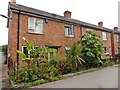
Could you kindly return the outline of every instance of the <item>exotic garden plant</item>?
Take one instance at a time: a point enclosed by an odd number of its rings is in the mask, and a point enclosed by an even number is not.
[[[81,47],[75,43],[73,43],[70,47],[70,49],[68,53],[68,57],[71,61],[72,66],[73,68],[72,72],[76,72],[78,69],[78,65],[81,65],[85,62],[84,59],[82,59],[80,55],[81,55],[80,49],[81,51],[80,47],[81,49]]]
[[[18,52],[19,54],[22,58],[22,60],[29,60],[33,63],[31,64],[35,64],[33,65],[41,63],[40,58],[41,60],[44,59],[48,59],[47,55],[45,54],[49,53],[53,52],[51,53],[58,51],[55,49],[51,48],[47,48],[44,46],[37,47],[36,45],[36,41],[34,39],[34,44],[31,43],[23,37],[23,39],[24,43],[27,48],[28,51],[30,51],[30,54],[26,54],[19,50],[17,50],[17,54]],[[29,57],[29,58],[28,59],[28,57]],[[43,60],[43,62],[44,62],[44,61]]]
[[[96,32],[94,32],[90,30],[85,32],[87,33],[86,34],[80,35],[80,39],[78,43],[81,45],[81,51],[80,49],[82,59],[86,61],[85,62],[84,64],[87,66],[91,67],[95,67],[99,66],[104,62],[101,61],[102,47],[102,43],[100,39],[100,35],[95,33]]]
[[[47,58],[46,54],[52,52],[56,52],[56,49],[53,49],[47,48],[43,46],[41,46],[37,48],[36,47],[35,43],[33,44],[32,44],[24,38],[23,37],[24,43],[27,47],[27,50],[31,52],[30,54],[26,54],[19,50],[17,50],[17,54],[18,52],[19,54],[22,58],[22,60],[29,61],[27,60],[31,61],[30,64],[30,65],[24,67],[20,67],[14,70],[9,71],[9,75],[11,80],[15,83],[17,84],[21,83],[25,83],[32,82],[39,80],[42,81],[40,80],[51,81],[57,80],[62,76],[59,73],[58,69],[52,65],[50,67],[48,63],[49,62],[47,62],[44,60],[41,61],[42,58],[47,59]]]

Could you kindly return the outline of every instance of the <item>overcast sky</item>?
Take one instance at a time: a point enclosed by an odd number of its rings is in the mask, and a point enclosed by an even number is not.
[[[16,0],[17,4],[19,4],[35,8],[41,10],[60,15],[64,16],[63,15],[64,11],[67,10],[71,11],[72,13],[72,18],[97,25],[97,24],[99,21],[103,21],[103,26],[108,28],[113,29],[113,27],[118,26],[118,4],[119,0]],[[8,29],[6,28],[7,22],[6,18],[0,17],[0,45],[3,45],[8,43]],[[0,14],[2,14],[7,15],[8,3],[11,0],[2,0],[0,4]]]

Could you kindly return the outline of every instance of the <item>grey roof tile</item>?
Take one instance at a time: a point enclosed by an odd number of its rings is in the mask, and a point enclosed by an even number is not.
[[[114,30],[103,27],[101,27],[96,25],[81,21],[70,18],[66,18],[66,17],[51,13],[40,10],[25,6],[19,4],[15,4],[9,3],[9,8],[15,10],[22,10],[20,11],[34,14],[44,16],[50,18],[61,20],[68,22],[74,23],[79,25],[83,25],[82,26],[96,29],[109,32],[114,32],[112,31]]]

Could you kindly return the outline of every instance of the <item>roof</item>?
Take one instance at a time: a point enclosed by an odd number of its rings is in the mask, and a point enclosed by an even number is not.
[[[20,11],[27,13],[34,14],[40,16],[44,16],[48,18],[49,19],[50,18],[64,21],[69,22],[74,24],[78,24],[78,25],[91,28],[100,30],[109,32],[113,32],[113,30],[108,28],[102,27],[96,25],[81,21],[70,18],[66,18],[66,17],[51,13],[40,10],[25,6],[19,4],[15,4],[9,3],[9,9],[13,10]]]

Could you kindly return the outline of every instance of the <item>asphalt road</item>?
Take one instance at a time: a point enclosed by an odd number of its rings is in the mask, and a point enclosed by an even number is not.
[[[93,72],[91,72],[84,74],[80,75],[65,79],[53,82],[48,83],[33,87],[31,88],[118,88],[118,66],[113,66],[111,67],[107,67],[103,69],[98,70]]]

